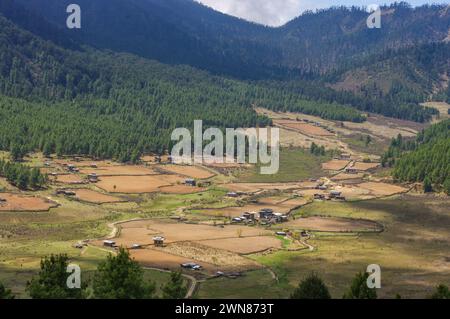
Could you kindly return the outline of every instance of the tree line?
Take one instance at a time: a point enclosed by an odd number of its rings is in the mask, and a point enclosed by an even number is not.
[[[166,299],[181,299],[186,296],[188,289],[186,284],[180,272],[171,272],[169,281],[161,287],[162,296],[157,296],[155,284],[148,280],[144,279],[144,269],[134,260],[130,256],[129,251],[121,247],[116,255],[109,254],[106,259],[98,265],[97,269],[91,279],[83,278],[80,288],[69,288],[67,283],[70,273],[66,272],[70,261],[68,256],[64,254],[46,256],[41,259],[39,272],[31,280],[27,282],[26,291],[32,299],[151,299],[160,297]],[[0,299],[11,299],[15,297],[10,290],[0,283]]]
[[[433,125],[419,133],[415,139],[405,139],[400,135],[392,141],[388,151],[383,155],[382,160],[383,166],[393,167],[393,176],[397,181],[418,182],[424,182],[424,191],[443,190],[450,195],[450,120],[446,120]]]
[[[6,178],[8,182],[15,186],[21,190],[26,190],[30,189],[34,190],[45,186],[47,182],[47,176],[41,173],[38,168],[31,168],[28,166],[18,163],[8,162],[0,159],[0,176]]]
[[[69,261],[68,255],[52,255],[41,259],[39,273],[27,283],[26,292],[34,299],[145,299],[158,298],[154,283],[144,280],[144,269],[134,260],[130,256],[126,249],[120,248],[116,256],[110,254],[105,261],[101,262],[91,280],[82,281],[80,289],[69,289],[67,283],[70,274],[66,272]],[[300,282],[290,295],[290,299],[332,299],[328,288],[321,278],[315,273],[311,273]],[[359,272],[352,280],[349,287],[342,297],[346,299],[377,299],[376,289],[368,288],[367,281],[369,276],[368,272]],[[172,272],[169,281],[161,287],[162,299],[182,299],[186,296],[188,289],[180,272]],[[440,284],[429,298],[436,299],[450,299],[450,292],[447,286]],[[0,299],[14,299],[13,293],[0,282]],[[402,298],[397,293],[396,298]]]

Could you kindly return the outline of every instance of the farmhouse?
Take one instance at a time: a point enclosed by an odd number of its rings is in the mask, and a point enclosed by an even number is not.
[[[358,173],[357,169],[356,169],[352,167],[349,167],[345,169],[345,172],[351,174],[356,174]]]
[[[61,189],[58,189],[56,192],[57,195],[74,196],[77,194],[73,191]]]
[[[75,165],[71,164],[70,163],[67,167],[68,171],[73,172],[79,172],[79,170]]]
[[[332,198],[336,198],[340,196],[341,196],[342,193],[340,191],[332,190],[330,193],[330,197]]]
[[[229,192],[228,194],[227,192],[227,197],[235,198],[239,196],[236,192]]]
[[[190,186],[195,187],[197,183],[196,182],[194,179],[186,179],[185,181],[185,185],[186,185]]]
[[[165,238],[161,236],[157,236],[153,238],[154,245],[157,247],[163,247],[164,245]]]
[[[98,177],[96,173],[91,173],[93,174],[88,174],[88,178],[89,182],[94,183],[98,182],[99,181]]]
[[[256,213],[254,212],[245,212],[242,217],[245,219],[249,220],[254,221],[256,217]]]
[[[259,218],[262,219],[269,219],[274,216],[274,211],[271,209],[266,208],[259,211]]]
[[[319,200],[323,200],[325,199],[325,195],[321,194],[314,194],[314,199]]]
[[[104,246],[109,247],[116,247],[116,242],[111,240],[104,240],[103,243]]]

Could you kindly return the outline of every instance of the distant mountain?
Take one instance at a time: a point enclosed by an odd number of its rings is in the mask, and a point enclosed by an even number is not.
[[[83,11],[83,27],[77,34],[78,39],[95,47],[130,53],[172,64],[187,64],[214,72],[226,74],[242,78],[279,78],[297,76],[307,76],[313,73],[324,73],[336,68],[343,62],[358,59],[390,49],[396,49],[444,41],[448,36],[450,28],[450,11],[448,6],[438,5],[411,8],[405,2],[382,8],[382,29],[368,29],[366,25],[367,12],[359,8],[338,7],[319,11],[314,13],[308,11],[280,28],[269,28],[220,13],[191,0],[77,0]],[[16,0],[26,7],[38,12],[60,27],[64,27],[66,16],[65,9],[71,0]]]

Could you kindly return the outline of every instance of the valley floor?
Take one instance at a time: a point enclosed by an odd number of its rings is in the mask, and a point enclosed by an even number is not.
[[[377,294],[384,298],[393,298],[398,294],[405,298],[427,297],[435,286],[442,283],[449,285],[450,271],[450,198],[444,195],[423,195],[417,185],[393,185],[388,170],[379,167],[379,156],[386,149],[391,138],[399,133],[414,135],[420,128],[413,123],[385,122],[375,119],[360,125],[327,121],[299,114],[277,113],[259,110],[271,116],[282,131],[281,170],[273,176],[258,175],[256,167],[245,165],[178,166],[170,164],[167,157],[146,156],[140,165],[128,165],[82,158],[45,158],[40,154],[33,154],[25,159],[28,164],[50,174],[51,182],[47,189],[34,192],[21,192],[5,180],[0,178],[0,198],[5,197],[6,204],[0,204],[0,280],[20,297],[26,298],[25,284],[37,271],[41,256],[66,252],[73,262],[79,264],[87,277],[112,249],[103,246],[103,240],[108,238],[130,249],[135,244],[141,244],[141,249],[131,251],[134,258],[148,268],[145,276],[159,287],[168,279],[168,273],[155,270],[180,270],[180,263],[194,261],[204,268],[200,271],[183,270],[185,274],[196,277],[195,298],[287,298],[302,279],[312,271],[319,273],[335,298],[341,298],[356,273],[365,270],[369,264],[380,264],[382,271],[382,287]],[[233,218],[268,207],[289,217],[286,222],[274,224],[233,222]],[[313,142],[334,151],[318,156],[311,154],[309,148]],[[164,236],[166,240],[164,247],[154,246],[154,236]],[[332,191],[339,191],[343,199],[331,198]],[[188,179],[196,179],[197,186],[184,185]],[[36,203],[40,204],[39,212],[33,208]],[[69,172],[72,164],[78,170]],[[217,271],[224,272],[223,276],[216,276]],[[1,153],[0,157],[7,158],[9,154]],[[74,248],[78,242],[83,248]]]

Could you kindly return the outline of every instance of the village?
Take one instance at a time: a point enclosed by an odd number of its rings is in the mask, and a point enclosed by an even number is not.
[[[206,285],[218,278],[229,280],[250,276],[254,273],[265,273],[273,279],[277,274],[261,260],[282,254],[314,254],[327,247],[316,243],[324,236],[359,236],[363,234],[381,234],[386,231],[384,223],[368,215],[357,216],[335,215],[331,212],[303,214],[312,207],[345,207],[371,200],[387,199],[416,191],[415,185],[395,184],[381,166],[379,156],[355,150],[340,136],[348,129],[339,124],[313,119],[307,121],[282,114],[283,120],[273,120],[280,129],[281,143],[281,161],[291,148],[309,161],[315,160],[316,173],[305,172],[305,177],[289,179],[249,181],[242,177],[246,174],[257,174],[254,165],[220,161],[191,165],[177,164],[169,154],[149,154],[142,156],[137,164],[121,163],[111,160],[89,158],[81,156],[45,157],[41,154],[33,154],[24,160],[38,166],[49,178],[48,189],[34,192],[20,192],[9,185],[0,194],[0,213],[12,212],[33,218],[39,214],[46,216],[45,223],[52,219],[62,224],[66,219],[90,221],[102,226],[101,230],[81,236],[75,233],[67,243],[66,249],[75,249],[70,253],[81,256],[87,252],[114,253],[121,247],[128,249],[132,258],[148,269],[163,271],[181,271],[187,276],[192,276]],[[307,152],[312,142],[329,150],[333,145],[337,150],[330,155],[319,157]],[[2,233],[3,238],[14,238],[14,228],[10,231]],[[389,128],[389,137],[398,133]],[[301,166],[300,157],[292,162]],[[296,150],[300,145],[307,147],[300,151]],[[297,144],[292,145],[294,135]]]

